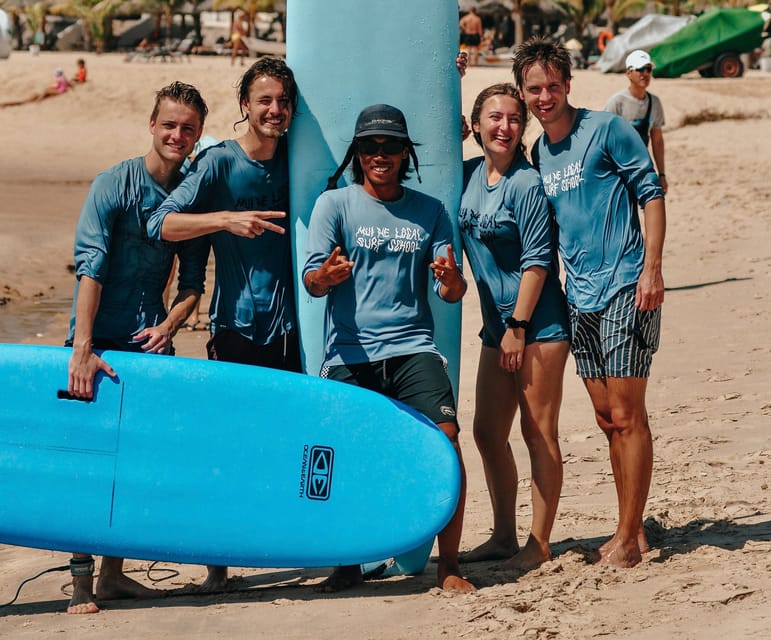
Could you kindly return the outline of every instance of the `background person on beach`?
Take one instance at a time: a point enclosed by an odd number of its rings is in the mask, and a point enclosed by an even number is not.
[[[18,106],[34,102],[41,101],[50,97],[60,95],[69,90],[72,86],[65,76],[62,68],[57,67],[54,72],[54,80],[45,90],[40,93],[34,94],[22,100],[10,101],[0,103],[0,107]]]
[[[308,256],[303,272],[303,283],[310,294],[317,297],[328,295],[326,310],[326,353],[320,377],[361,386],[403,401],[436,422],[453,443],[462,466],[453,393],[444,362],[433,341],[433,323],[428,302],[428,274],[433,271],[435,293],[451,303],[460,300],[467,286],[452,253],[452,226],[442,202],[401,185],[414,159],[416,172],[419,165],[403,113],[394,107],[380,104],[365,108],[357,117],[354,138],[340,167],[329,180],[328,190],[319,197],[312,212],[308,236]],[[465,473],[463,469],[461,496],[453,519],[439,535],[438,585],[445,589],[470,593],[475,588],[461,576],[457,560],[465,499]],[[339,567],[316,588],[322,592],[336,592],[362,582],[360,566]],[[363,226],[380,229],[389,240],[379,243],[363,242],[358,230]],[[353,185],[334,191],[341,174],[353,160]],[[372,428],[389,428],[375,423]],[[405,241],[395,240],[398,233]]]
[[[75,76],[72,78],[72,82],[81,84],[86,82],[87,76],[86,64],[84,59],[81,58],[77,60],[77,68]]]
[[[286,133],[296,108],[297,90],[293,74],[282,59],[263,57],[256,61],[241,78],[238,88],[239,108],[248,128],[237,140],[228,140],[208,148],[197,157],[183,182],[153,214],[148,223],[148,235],[155,240],[176,241],[204,236],[214,250],[216,270],[210,315],[211,338],[206,346],[209,359],[255,365],[297,372],[302,371],[296,327],[290,242],[288,233],[289,179]],[[211,567],[202,589],[212,591],[223,589],[227,581],[227,567]],[[208,256],[208,243],[198,256],[199,266],[205,267]]]
[[[605,106],[605,110],[621,116],[631,123],[638,132],[646,145],[650,139],[651,151],[663,191],[667,193],[668,187],[665,172],[664,142],[662,129],[665,123],[663,107],[659,98],[648,91],[652,76],[654,65],[648,53],[642,50],[635,50],[626,57],[626,73],[629,83],[627,88],[611,96]]]
[[[527,120],[527,109],[513,84],[496,84],[482,91],[475,100],[470,121],[475,140],[482,148],[484,155],[464,162],[464,185],[458,221],[466,254],[477,283],[483,320],[482,342],[477,375],[474,423],[474,437],[481,455],[493,511],[493,530],[490,539],[460,557],[462,562],[512,558],[504,568],[530,569],[551,558],[549,539],[558,504],[562,482],[562,460],[558,440],[558,423],[564,369],[569,349],[567,308],[560,282],[550,209],[538,174],[526,159],[522,139]],[[519,406],[522,435],[531,459],[533,516],[531,533],[523,550],[519,552],[516,529],[517,469],[509,440],[512,424]]]
[[[480,17],[477,13],[476,9],[472,7],[467,14],[462,17],[459,22],[460,34],[460,44],[470,52],[470,64],[475,67],[478,62],[478,53],[484,34],[482,22]]]
[[[163,291],[171,269],[175,246],[146,238],[144,227],[147,217],[164,199],[181,178],[180,168],[200,137],[207,112],[206,104],[194,86],[175,82],[157,92],[149,125],[152,141],[151,150],[144,156],[125,161],[97,176],[92,185],[78,221],[75,243],[76,282],[70,331],[66,343],[73,348],[69,366],[68,392],[79,398],[92,398],[94,378],[100,370],[113,377],[117,373],[93,349],[103,349],[162,354],[173,353],[171,339],[192,309],[202,292],[205,271],[190,260],[192,243],[178,245],[180,265],[179,292],[167,316],[163,298]],[[123,559],[104,557],[102,563],[96,593],[97,600],[133,597],[157,597],[160,592],[146,588],[122,573]],[[92,594],[94,560],[87,554],[75,554],[71,562],[73,592],[67,613],[93,613],[99,610]]]
[[[244,63],[243,58],[249,55],[249,51],[243,39],[243,38],[249,34],[249,22],[248,15],[244,12],[238,9],[233,16],[232,30],[230,39],[231,49],[231,65],[233,65],[237,56],[242,67]]]
[[[60,94],[71,88],[71,85],[65,76],[63,70],[60,68],[55,68],[55,79],[54,81],[40,99],[42,99],[44,96]]]
[[[625,120],[613,114],[573,107],[568,101],[571,79],[571,60],[565,47],[535,36],[515,51],[513,69],[521,96],[545,130],[533,147],[534,165],[539,169],[547,196],[554,209],[559,231],[559,250],[565,266],[571,329],[571,347],[580,375],[594,407],[596,421],[607,437],[619,505],[619,522],[613,538],[600,548],[600,562],[622,567],[635,566],[648,547],[642,526],[642,517],[651,480],[653,455],[645,398],[652,357],[658,346],[663,295],[662,256],[666,225],[663,193],[648,153],[639,136]],[[637,204],[644,209],[645,235],[640,228]]]

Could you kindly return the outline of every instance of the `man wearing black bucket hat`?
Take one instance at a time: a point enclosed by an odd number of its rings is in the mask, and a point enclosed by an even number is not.
[[[419,178],[417,156],[402,111],[389,105],[379,104],[364,108],[356,122],[354,138],[340,167],[329,180],[328,190],[319,197],[312,213],[308,237],[308,257],[302,274],[305,287],[312,296],[327,296],[326,317],[326,352],[320,376],[371,389],[408,404],[435,422],[454,444],[462,467],[455,402],[444,360],[433,342],[433,321],[429,305],[429,270],[434,274],[433,292],[449,302],[457,302],[464,294],[467,286],[453,255],[451,221],[441,201],[401,185],[410,171],[410,159]],[[454,517],[439,535],[438,585],[443,588],[465,593],[475,588],[461,576],[457,559],[465,499],[465,473],[463,469],[461,495]],[[360,566],[339,567],[316,590],[331,593],[362,582]],[[336,191],[337,180],[352,162],[353,184]]]

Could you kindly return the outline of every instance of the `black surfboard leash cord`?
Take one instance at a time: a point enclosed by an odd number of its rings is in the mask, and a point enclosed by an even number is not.
[[[48,573],[55,572],[66,571],[70,571],[70,564],[62,565],[62,566],[45,569],[36,575],[22,581],[19,586],[13,599],[6,603],[0,604],[0,608],[4,608],[12,605],[15,603],[19,596],[23,587],[28,583]]]
[[[178,576],[180,571],[170,568],[159,568],[155,566],[160,561],[153,561],[145,571],[148,580],[155,584]],[[31,577],[24,580],[20,583],[14,596],[9,602],[4,603],[0,603],[0,609],[8,607],[12,605],[17,601],[24,586],[48,573],[67,571],[71,571],[71,565],[68,564],[60,566],[46,569]],[[166,572],[168,575],[158,578],[152,578],[151,572],[159,572],[157,571]],[[67,584],[61,587],[63,592]]]

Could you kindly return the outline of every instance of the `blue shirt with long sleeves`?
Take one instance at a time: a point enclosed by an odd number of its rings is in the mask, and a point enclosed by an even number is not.
[[[287,212],[287,218],[272,221],[286,230],[284,235],[268,231],[254,238],[239,237],[224,230],[208,235],[215,257],[215,281],[210,312],[212,331],[235,330],[258,345],[265,345],[273,342],[295,326],[295,312],[289,227],[289,178],[286,141],[282,138],[272,159],[258,161],[250,159],[236,140],[227,140],[205,150],[196,158],[184,180],[153,214],[148,225],[148,232],[153,238],[160,239],[163,220],[171,212],[196,213],[223,211],[275,210]],[[207,250],[199,255],[199,260],[205,265],[208,255]]]
[[[458,219],[463,245],[476,282],[480,300],[483,323],[481,335],[486,346],[498,347],[506,330],[505,318],[512,316],[516,304],[523,271],[531,267],[543,267],[548,273],[526,333],[526,342],[567,340],[567,314],[564,294],[560,284],[552,217],[538,173],[523,156],[518,158],[501,178],[493,185],[488,184],[486,166],[483,156],[464,161],[464,185]]]
[[[618,292],[636,285],[643,268],[644,246],[638,211],[653,199],[663,197],[663,192],[648,152],[639,135],[629,123],[619,116],[605,112],[577,109],[575,122],[569,134],[560,142],[550,143],[544,133],[533,147],[533,159],[541,175],[546,195],[553,207],[559,229],[559,248],[566,271],[568,300],[582,312],[592,312],[604,309]]]
[[[452,227],[447,211],[439,200],[405,187],[402,197],[395,201],[381,201],[371,196],[358,183],[321,194],[312,211],[307,244],[308,255],[303,274],[319,269],[336,246],[341,247],[343,255],[354,263],[351,277],[331,289],[327,297],[325,324],[326,347],[324,365],[357,364],[424,352],[439,353],[433,341],[434,325],[428,300],[431,272],[429,265],[439,255],[447,256],[447,247],[452,241]],[[433,290],[438,291],[439,284],[436,280]]]
[[[196,257],[201,251],[200,242],[165,243],[148,237],[146,227],[149,216],[168,197],[168,192],[153,180],[142,156],[122,162],[97,176],[91,186],[77,222],[74,251],[76,282],[68,339],[74,338],[75,316],[80,277],[87,276],[103,286],[93,328],[93,338],[123,343],[130,349],[136,346],[131,338],[147,327],[157,326],[167,315],[163,295],[172,267],[175,251],[180,255],[179,288],[203,292],[205,272]]]

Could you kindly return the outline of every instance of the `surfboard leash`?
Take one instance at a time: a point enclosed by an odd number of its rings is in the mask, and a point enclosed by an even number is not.
[[[13,599],[6,603],[0,604],[0,609],[11,606],[15,603],[19,596],[23,587],[28,583],[33,581],[46,574],[47,573],[65,571],[70,571],[70,564],[46,569],[34,576],[26,579],[20,583],[20,584]]]

